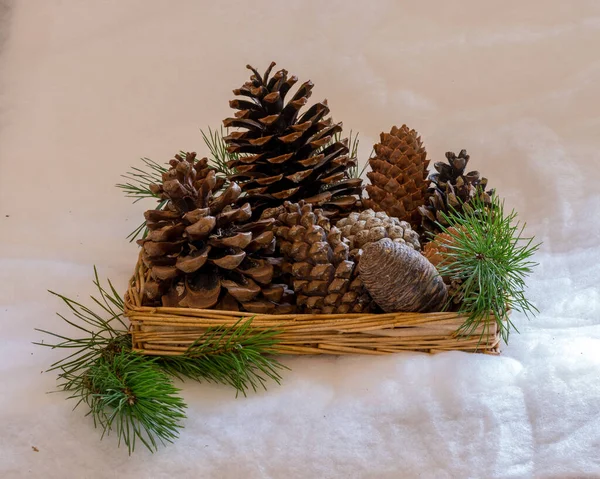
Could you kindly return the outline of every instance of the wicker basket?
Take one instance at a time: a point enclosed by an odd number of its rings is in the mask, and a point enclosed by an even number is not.
[[[491,354],[499,354],[500,338],[496,324],[492,319],[488,327],[481,325],[469,336],[458,336],[454,333],[463,323],[465,318],[455,313],[443,312],[423,314],[419,313],[357,314],[317,315],[298,314],[270,315],[186,308],[146,307],[141,305],[142,290],[150,274],[140,259],[125,296],[125,312],[131,323],[131,331],[134,350],[149,355],[181,355],[211,326],[232,326],[242,318],[254,318],[252,324],[257,330],[276,329],[282,332],[276,349],[278,353],[295,355],[330,354],[334,355],[357,354],[383,355],[403,351],[418,351],[432,353],[453,350]]]

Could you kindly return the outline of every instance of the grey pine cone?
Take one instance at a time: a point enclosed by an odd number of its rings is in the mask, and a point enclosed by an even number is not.
[[[394,241],[400,243],[404,243],[416,250],[420,250],[419,236],[406,221],[401,221],[397,218],[388,216],[385,212],[376,212],[371,209],[367,209],[359,213],[354,211],[347,217],[337,222],[336,226],[341,230],[344,237],[348,239],[351,254],[356,255],[359,249],[364,248],[367,244],[375,242],[383,238],[389,238]]]
[[[358,266],[361,279],[374,300],[386,312],[428,312],[441,310],[447,298],[447,288],[435,267],[419,252],[403,243],[396,242],[387,237],[376,242],[366,245]]]

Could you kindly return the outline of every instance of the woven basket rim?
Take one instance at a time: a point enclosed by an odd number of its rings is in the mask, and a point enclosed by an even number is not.
[[[500,334],[493,315],[470,335],[458,336],[455,331],[464,323],[467,316],[452,312],[413,313],[408,312],[386,313],[318,314],[261,314],[246,312],[159,306],[142,306],[144,284],[150,277],[150,273],[142,261],[141,252],[124,298],[124,313],[130,319],[134,349],[146,354],[166,355],[183,354],[189,345],[208,328],[218,326],[233,326],[241,320],[252,319],[253,327],[260,330],[276,329],[281,331],[282,342],[276,351],[283,354],[388,354],[405,350],[432,352],[455,350],[499,354]]]

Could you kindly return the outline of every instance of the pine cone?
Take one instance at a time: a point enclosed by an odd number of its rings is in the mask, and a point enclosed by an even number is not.
[[[447,233],[440,233],[435,236],[434,239],[424,245],[423,250],[423,255],[438,269],[446,259],[446,254],[451,251],[450,247],[453,243],[453,238],[457,231],[455,227],[450,227]],[[452,300],[453,306],[452,310],[458,309],[463,298],[461,291],[462,280],[458,278],[447,276],[441,276],[448,289],[448,297]]]
[[[171,167],[163,176],[161,185],[152,185],[152,191],[168,202],[163,211],[151,210],[145,212],[149,235],[138,242],[142,247],[142,259],[151,272],[151,280],[145,284],[145,303],[153,304],[160,300],[163,306],[178,306],[200,308],[242,309],[252,312],[292,312],[291,293],[283,284],[271,284],[275,271],[274,267],[280,264],[281,260],[272,256],[275,249],[275,241],[273,231],[274,220],[250,221],[252,214],[250,205],[235,206],[242,190],[234,181],[222,192],[224,180],[217,178],[214,169],[210,168],[206,158],[196,161],[194,152],[183,157],[178,155],[170,163]]]
[[[440,233],[431,241],[424,245],[423,250],[424,256],[437,268],[444,260],[446,255],[450,250],[448,246],[452,244],[453,234],[456,230],[455,228],[449,228],[448,233]]]
[[[384,212],[374,212],[371,208],[361,212],[362,213],[353,212],[346,218],[339,220],[336,225],[341,231],[343,236],[348,239],[351,256],[352,255],[356,257],[360,254],[359,250],[364,248],[367,244],[376,242],[383,238],[389,238],[396,242],[405,243],[409,246],[418,251],[420,250],[419,237],[417,233],[413,231],[408,223],[389,216]]]
[[[437,162],[433,165],[437,172],[430,175],[429,180],[433,183],[429,191],[428,203],[418,208],[422,218],[422,228],[432,236],[442,231],[436,222],[446,226],[450,225],[441,213],[450,214],[453,208],[459,213],[463,211],[463,205],[469,203],[473,198],[478,197],[483,200],[486,204],[490,204],[493,190],[485,191],[488,180],[480,176],[479,171],[472,171],[465,174],[465,170],[470,157],[464,149],[457,155],[452,152],[447,152],[446,157],[449,163]]]
[[[447,297],[447,289],[436,269],[420,252],[416,251],[404,243],[395,242],[388,238],[384,238],[374,243],[369,243],[360,259],[359,266],[360,275],[366,287],[379,306],[386,312],[404,311],[409,312],[420,312],[441,311]]]
[[[330,118],[324,118],[330,112],[326,100],[313,105],[300,116],[300,111],[312,93],[313,83],[309,81],[303,83],[289,101],[284,101],[289,91],[298,80],[296,76],[288,76],[288,72],[283,69],[268,77],[276,63],[272,62],[262,77],[252,66],[247,66],[254,74],[241,88],[234,90],[234,94],[249,98],[230,100],[230,106],[237,110],[235,117],[224,120],[225,127],[236,127],[246,131],[234,132],[225,137],[229,153],[241,154],[239,159],[229,162],[228,167],[236,169],[236,174],[230,177],[231,181],[239,182],[256,215],[266,208],[281,205],[285,201],[298,201],[302,199],[307,203],[322,207],[326,215],[340,217],[355,209],[361,192],[362,179],[349,177],[348,169],[356,163],[348,157],[347,139],[334,142],[334,135],[342,131],[342,123],[334,124]]]
[[[266,210],[261,218],[275,218],[278,224],[274,229],[280,251],[286,261],[284,268],[292,277],[293,288],[296,294],[298,308],[301,312],[313,314],[356,313],[371,311],[375,306],[359,278],[355,262],[349,253],[349,247],[338,228],[330,226],[330,221],[319,208],[314,210],[310,204],[286,202],[283,206]]]
[[[417,132],[404,125],[400,128],[393,127],[389,134],[381,133],[381,142],[374,146],[376,156],[370,159],[369,163],[372,170],[367,175],[371,182],[366,188],[369,198],[363,200],[364,207],[379,211],[385,211],[388,215],[410,223],[413,227],[420,226],[421,218],[418,211],[418,207],[424,205],[426,201],[428,184],[427,179],[427,172],[429,161],[426,157],[426,151]]]
[[[460,307],[463,301],[464,296],[462,292],[462,287],[463,281],[457,278],[453,278],[446,282],[445,282],[448,292],[448,298],[450,298],[452,304],[450,308],[447,309],[450,311],[457,311]]]

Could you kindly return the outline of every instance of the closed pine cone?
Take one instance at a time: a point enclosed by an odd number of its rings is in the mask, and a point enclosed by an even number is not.
[[[403,243],[394,242],[389,238],[383,238],[377,242],[368,244],[365,249],[359,261],[359,268],[360,276],[373,299],[385,312],[421,312],[440,311],[443,307],[447,297],[447,289],[436,269],[422,254]]]
[[[404,243],[416,250],[420,250],[419,236],[410,226],[406,221],[402,221],[394,217],[390,217],[384,212],[375,212],[370,208],[359,213],[354,211],[346,218],[339,220],[336,225],[341,231],[343,236],[348,239],[351,254],[355,256],[359,254],[359,250],[363,248],[368,244],[379,240],[383,238],[389,238],[396,242]]]
[[[450,214],[454,210],[460,214],[463,210],[463,206],[476,197],[483,200],[485,204],[489,204],[493,190],[485,191],[487,186],[488,178],[481,177],[478,171],[472,171],[465,173],[470,157],[464,149],[457,155],[451,151],[446,153],[447,162],[437,162],[433,165],[436,171],[430,175],[431,186],[426,204],[418,208],[422,218],[422,226],[424,231],[434,235],[442,231],[437,222],[447,227],[449,224],[445,216]]]
[[[239,159],[229,162],[228,166],[237,172],[229,179],[240,183],[248,201],[257,215],[268,207],[276,207],[286,201],[303,201],[323,208],[326,216],[341,217],[356,208],[362,189],[361,178],[350,178],[348,169],[355,165],[356,160],[349,157],[348,140],[334,141],[334,134],[342,132],[342,123],[333,123],[331,117],[326,118],[330,111],[326,101],[318,102],[300,114],[312,93],[313,83],[308,81],[299,86],[295,94],[285,103],[286,97],[298,79],[283,69],[268,78],[276,63],[272,62],[262,77],[252,66],[247,66],[254,74],[241,88],[234,90],[234,94],[247,98],[230,100],[230,106],[237,110],[235,117],[224,120],[224,126],[241,129],[225,137],[229,152],[239,154]]]
[[[355,262],[350,255],[349,248],[339,229],[331,226],[329,220],[320,209],[313,210],[310,204],[286,202],[283,206],[266,210],[261,218],[275,218],[278,222],[274,229],[280,253],[285,258],[284,271],[290,274],[299,312],[312,314],[359,313],[371,310],[375,306],[358,276]]]
[[[273,231],[274,220],[251,221],[252,212],[249,204],[235,205],[242,191],[234,181],[223,191],[223,180],[219,180],[206,158],[196,161],[194,152],[183,157],[178,155],[170,162],[171,167],[162,177],[162,184],[152,186],[152,191],[167,202],[164,210],[149,210],[145,212],[149,235],[138,242],[142,247],[142,259],[150,271],[151,277],[145,284],[144,303],[199,308],[241,309],[252,312],[289,312],[293,310],[291,293],[283,284],[271,284],[279,259],[273,257],[275,242]]]
[[[381,133],[381,142],[374,146],[376,156],[369,160],[371,171],[367,175],[371,182],[366,188],[369,198],[363,199],[363,205],[376,211],[385,211],[388,215],[410,223],[414,227],[419,226],[421,222],[421,217],[418,211],[419,206],[425,205],[428,187],[427,172],[429,163],[425,149],[417,132],[404,125],[400,128],[393,127],[389,133]]]

